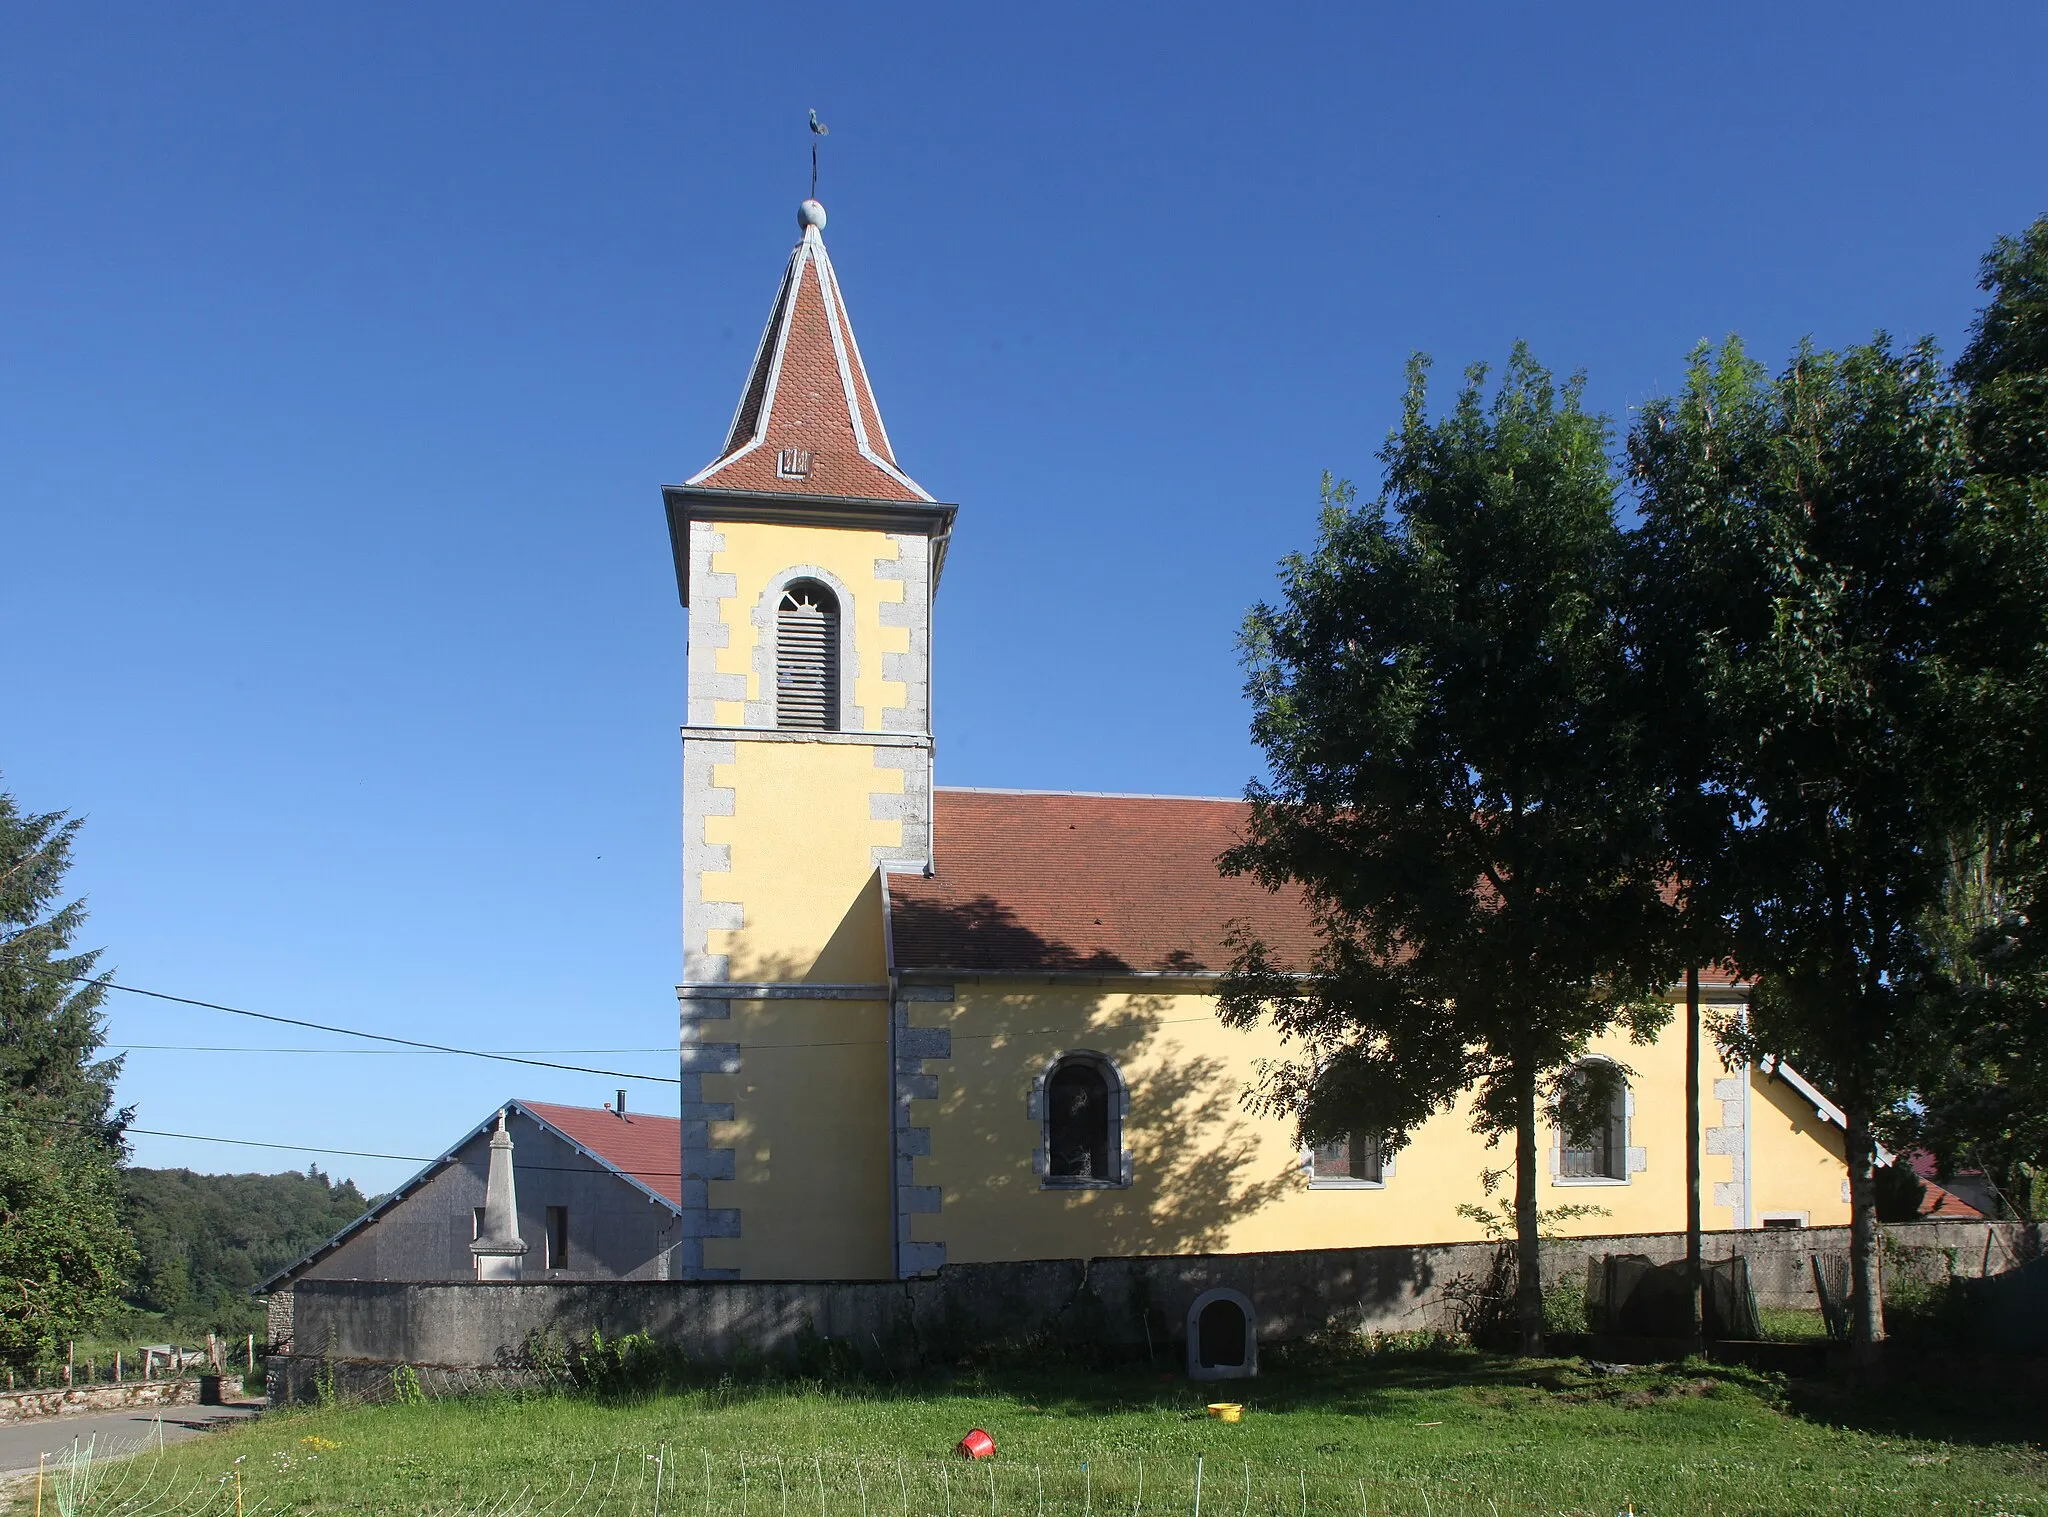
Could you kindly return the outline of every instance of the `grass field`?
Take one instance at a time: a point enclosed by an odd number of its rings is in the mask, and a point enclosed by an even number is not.
[[[1202,1517],[1529,1517],[1533,1514],[1954,1513],[2048,1517],[2048,1418],[2024,1398],[1997,1394],[1949,1400],[1921,1385],[1869,1400],[1717,1367],[1688,1366],[1608,1376],[1573,1361],[1525,1361],[1460,1350],[1394,1351],[1334,1364],[1282,1367],[1232,1392],[1248,1409],[1236,1426],[1207,1418],[1204,1389],[1148,1372],[1008,1371],[916,1384],[721,1384],[679,1393],[606,1401],[575,1393],[281,1412],[234,1431],[106,1468],[93,1499],[65,1504],[84,1512],[233,1512],[237,1470],[245,1514],[316,1512],[748,1517],[1194,1517],[1198,1458]],[[997,1458],[973,1465],[947,1452],[975,1426],[994,1434]]]

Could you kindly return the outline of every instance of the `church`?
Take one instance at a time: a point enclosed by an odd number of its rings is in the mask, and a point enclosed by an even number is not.
[[[936,787],[931,714],[933,612],[959,511],[920,485],[893,449],[825,242],[826,210],[813,199],[799,208],[799,231],[723,445],[708,466],[663,493],[689,644],[683,774],[680,1176],[667,1279],[868,1280],[918,1277],[956,1263],[1147,1254],[1232,1253],[1460,1241],[1480,1235],[1458,1205],[1484,1202],[1480,1173],[1506,1161],[1471,1131],[1469,1110],[1441,1114],[1393,1158],[1366,1139],[1304,1149],[1290,1123],[1247,1113],[1240,1095],[1281,1046],[1270,1030],[1229,1030],[1215,1015],[1227,924],[1245,918],[1275,947],[1307,956],[1311,928],[1298,905],[1216,871],[1245,814],[1236,799]],[[1725,1067],[1710,1046],[1701,1065],[1704,1217],[1709,1230],[1844,1224],[1848,1219],[1842,1114],[1789,1067]],[[1633,1071],[1607,1122],[1595,1133],[1552,1132],[1538,1204],[1597,1207],[1571,1227],[1582,1234],[1676,1232],[1686,1220],[1683,1019],[1657,1043],[1594,1048]],[[1743,987],[1708,977],[1709,998],[1738,1005]]]

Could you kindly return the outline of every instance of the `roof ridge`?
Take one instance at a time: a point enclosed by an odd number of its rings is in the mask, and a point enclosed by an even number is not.
[[[592,1107],[558,1101],[542,1101],[514,1096],[513,1101],[526,1106],[545,1106],[567,1111],[573,1111],[596,1115],[617,1116],[613,1107],[608,1104]],[[629,1121],[644,1117],[653,1120],[676,1122],[681,1119],[656,1112],[633,1110],[626,1113]]]
[[[1188,801],[1227,804],[1245,804],[1243,797],[1198,795],[1169,793],[1120,792],[1057,789],[935,785],[934,791],[949,793],[1028,796],[1061,796],[1114,799]]]

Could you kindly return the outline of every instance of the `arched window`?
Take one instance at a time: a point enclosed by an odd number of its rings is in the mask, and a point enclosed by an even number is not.
[[[786,587],[778,605],[776,621],[776,726],[786,729],[833,731],[839,727],[839,604],[831,589],[813,579],[797,580]]]
[[[1620,1068],[1605,1060],[1587,1059],[1567,1071],[1559,1090],[1560,1147],[1558,1178],[1626,1180],[1628,1176],[1627,1124],[1628,1120],[1628,1086]]]
[[[1128,1184],[1127,1163],[1121,1144],[1126,1101],[1123,1084],[1112,1064],[1097,1054],[1078,1052],[1061,1055],[1041,1078],[1034,1093],[1043,1132],[1039,1166],[1044,1182],[1052,1186],[1114,1186]]]

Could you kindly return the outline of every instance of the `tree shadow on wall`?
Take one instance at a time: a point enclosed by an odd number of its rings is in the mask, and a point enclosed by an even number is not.
[[[1190,1048],[1175,1028],[1220,1035],[1212,997],[1125,991],[1101,986],[1050,984],[1000,992],[979,988],[972,1018],[943,1003],[918,1003],[912,1015],[917,1025],[950,1027],[951,1057],[926,1066],[940,1078],[937,1113],[921,1102],[913,1106],[912,1122],[933,1129],[934,1157],[919,1164],[919,1183],[941,1182],[944,1192],[938,1235],[956,1239],[954,1258],[996,1256],[995,1237],[1023,1238],[1000,1254],[1016,1259],[1214,1252],[1231,1246],[1232,1229],[1303,1184],[1291,1145],[1283,1152],[1241,1110],[1239,1095],[1250,1069]],[[1079,1048],[1103,1056],[1117,1067],[1131,1094],[1122,1143],[1132,1154],[1132,1184],[1094,1188],[1047,1187],[1031,1166],[1042,1132],[1028,1108],[1033,1082],[1059,1055]],[[965,904],[899,903],[896,939],[899,967],[1002,974],[1121,973],[1132,967],[1110,954],[1085,954],[1030,929],[998,902],[982,896]]]
[[[962,902],[945,902],[912,897],[891,901],[891,926],[898,966],[989,973],[1126,973],[1143,967],[1197,969],[1191,955],[1177,950],[1164,965],[1139,967],[1104,949],[1085,954],[1058,939],[1047,937],[1022,923],[1011,909],[986,893]]]

